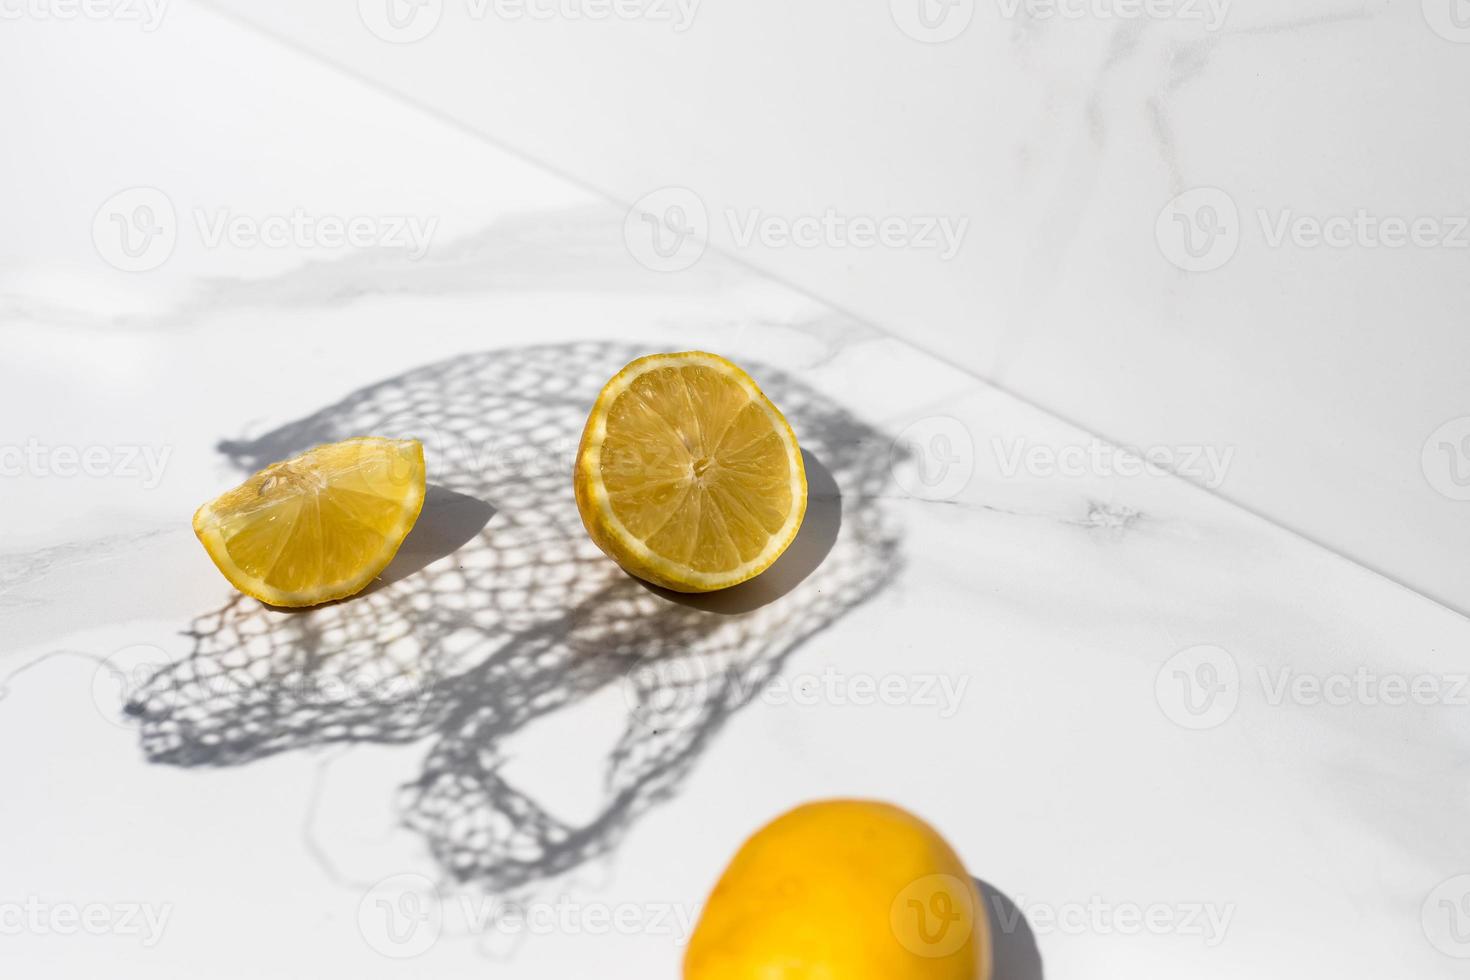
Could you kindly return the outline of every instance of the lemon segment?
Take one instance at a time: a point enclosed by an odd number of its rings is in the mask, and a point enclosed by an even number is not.
[[[807,489],[801,451],[790,425],[750,377],[730,361],[703,351],[646,356],[629,364],[606,384],[592,409],[578,451],[574,481],[579,512],[592,540],[630,574],[680,592],[704,592],[729,587],[754,577],[771,565],[794,539],[805,514]]]
[[[358,593],[388,565],[418,518],[425,497],[426,474],[422,445],[416,440],[360,438],[322,446],[259,471],[239,486],[200,507],[193,518],[194,531],[219,570],[240,591],[268,604],[289,607],[310,606]]]

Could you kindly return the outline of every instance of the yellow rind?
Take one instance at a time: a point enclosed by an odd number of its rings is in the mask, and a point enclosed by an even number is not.
[[[684,951],[683,980],[748,980],[759,977],[841,978],[845,980],[989,980],[993,970],[993,942],[982,893],[953,848],[932,826],[910,812],[882,801],[834,798],[805,804],[776,818],[747,839],[728,864],[705,903]]]

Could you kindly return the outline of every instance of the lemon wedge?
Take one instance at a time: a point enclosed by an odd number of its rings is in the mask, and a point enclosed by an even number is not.
[[[807,488],[802,456],[795,434],[778,409],[743,370],[719,355],[696,351],[653,355],[632,361],[607,383],[593,406],[578,451],[573,482],[580,516],[594,543],[632,575],[679,592],[705,592],[725,588],[755,577],[775,562],[796,536],[806,511]]]
[[[300,608],[350,596],[362,590],[389,564],[417,519],[425,498],[426,474],[422,445],[416,440],[359,438],[322,446],[259,471],[237,487],[200,507],[192,519],[195,532],[218,569],[240,591],[270,605]]]

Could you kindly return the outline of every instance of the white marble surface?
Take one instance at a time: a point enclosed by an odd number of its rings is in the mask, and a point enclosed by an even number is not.
[[[176,3],[164,31],[105,21],[20,21],[0,33],[0,65],[24,78],[61,65],[73,77],[1,107],[10,172],[0,291],[3,443],[29,452],[5,482],[0,721],[7,803],[0,811],[0,963],[27,976],[676,976],[686,926],[730,852],[757,825],[796,802],[834,794],[891,798],[935,821],[976,873],[1026,914],[1005,933],[1002,980],[1080,976],[1462,976],[1470,951],[1468,627],[1463,617],[1175,477],[1133,466],[1085,433],[890,335],[713,252],[677,275],[641,267],[621,207],[196,6]],[[824,479],[804,541],[758,588],[702,608],[670,603],[626,580],[579,538],[563,470],[590,393],[635,350],[712,347],[748,364],[786,410]],[[351,603],[292,617],[234,600],[187,530],[191,509],[267,456],[364,427],[422,434],[429,441],[434,504],[387,584]],[[173,252],[155,269],[126,273],[110,219],[113,195],[136,186],[160,191],[175,216]],[[356,248],[305,235],[273,248],[241,236],[294,214],[433,228],[426,250]],[[241,231],[211,246],[221,216]]]

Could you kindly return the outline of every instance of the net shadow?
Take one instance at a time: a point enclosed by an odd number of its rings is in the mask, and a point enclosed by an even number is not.
[[[586,412],[608,376],[646,350],[623,344],[575,343],[482,352],[431,364],[361,389],[331,406],[251,440],[221,442],[219,449],[247,473],[321,443],[364,434],[421,438],[437,491],[420,519],[457,550],[405,542],[406,566],[396,562],[372,588],[350,600],[306,611],[274,610],[240,595],[192,622],[188,656],[151,676],[126,702],[150,762],[187,767],[237,766],[277,753],[337,743],[428,744],[421,774],[397,792],[402,821],[422,834],[436,859],[458,880],[500,890],[534,883],[609,852],[641,814],[671,796],[729,717],[757,696],[791,653],[886,584],[899,565],[898,535],[879,498],[890,460],[890,441],[817,392],[778,371],[750,364],[751,372],[791,421],[806,451],[811,494],[805,527],[787,554],[761,578],[714,597],[677,597],[627,577],[589,541],[577,513],[569,474]],[[558,819],[501,775],[506,736],[613,684],[622,689],[628,709],[627,727],[608,750],[603,804],[593,818],[575,823]],[[457,510],[448,521],[436,511],[435,499]]]

